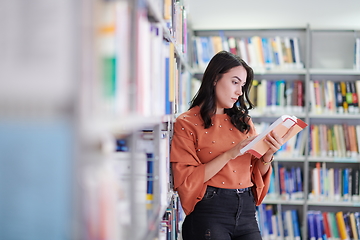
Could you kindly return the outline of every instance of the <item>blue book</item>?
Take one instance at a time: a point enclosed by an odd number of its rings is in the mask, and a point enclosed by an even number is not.
[[[209,63],[213,55],[212,45],[210,43],[210,38],[208,37],[200,37],[201,41],[202,51],[202,62],[206,64]]]
[[[311,240],[316,240],[315,225],[315,220],[314,211],[308,211],[307,216],[308,232],[308,239]]]
[[[351,229],[350,218],[350,212],[346,212],[348,213],[344,213],[343,215],[345,226],[345,227],[347,234],[350,238],[351,239],[353,239],[353,234]]]
[[[287,239],[289,236],[288,225],[286,223],[286,214],[287,213],[283,212],[280,214],[282,215],[283,229],[283,235],[284,239]]]
[[[321,211],[316,211],[314,212],[315,218],[315,232],[317,239],[321,239],[326,240],[327,238],[324,230],[323,223],[323,217]]]
[[[343,177],[342,175],[343,183],[343,200],[346,201],[349,199],[349,170],[350,169],[346,168],[343,171]]]
[[[297,210],[293,209],[292,208],[291,213],[292,217],[293,225],[294,236],[295,240],[300,240],[301,238],[300,227],[298,219],[298,215]]]
[[[296,169],[295,167],[291,167],[290,171],[291,175],[291,194],[293,194],[297,192],[298,192],[297,184],[296,180],[297,182],[296,173]]]
[[[271,205],[267,205],[265,209],[265,213],[267,225],[268,233],[270,237],[271,238],[274,234],[273,230],[272,221],[273,210]]]
[[[154,174],[154,160],[153,153],[149,153],[145,154],[147,155],[147,200],[152,201],[153,192]]]
[[[268,194],[276,194],[275,183],[275,171],[272,171],[270,178],[270,185],[268,190]]]
[[[288,197],[290,197],[291,193],[291,177],[290,173],[288,169],[285,169],[285,188],[287,196]]]
[[[302,174],[301,169],[302,168],[298,167],[296,169],[296,177],[297,189],[299,192],[303,192]]]
[[[264,56],[264,60],[266,69],[270,69],[272,68],[273,58],[271,47],[271,42],[269,42],[268,38],[262,37],[261,39],[263,51]]]
[[[165,113],[167,114],[171,114],[172,112],[172,105],[170,101],[170,58],[168,54],[165,58]],[[168,46],[169,46],[169,44],[168,42],[164,42],[165,45]]]

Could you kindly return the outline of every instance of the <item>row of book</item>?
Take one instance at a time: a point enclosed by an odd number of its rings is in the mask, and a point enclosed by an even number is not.
[[[360,198],[359,173],[359,169],[347,168],[333,168],[335,167],[327,168],[325,163],[320,164],[319,161],[311,171],[311,184],[312,188],[309,194],[309,200],[325,201],[335,201],[354,202],[358,202]]]
[[[304,106],[305,102],[304,97],[305,86],[304,81],[300,80],[291,81],[279,80],[268,80],[264,79],[262,80],[253,80],[252,87],[249,94],[250,100],[255,106],[255,108],[249,112],[253,115],[268,114],[287,114],[291,113],[295,114],[304,112]]]
[[[181,226],[184,219],[185,215],[180,202],[179,196],[176,193],[171,200],[171,201],[162,218],[160,225],[159,236],[158,240],[175,240],[180,239],[181,231]]]
[[[345,124],[311,124],[309,130],[310,130],[309,147],[309,155],[313,157],[331,157],[341,159],[352,159],[356,160],[360,153],[360,125],[352,125],[344,123]]]
[[[308,236],[308,240],[358,240],[360,235],[360,212],[345,212],[341,211],[335,212],[307,211]]]
[[[187,41],[188,43],[187,36],[187,12],[185,7],[179,1],[169,0],[163,0],[163,17],[167,27],[169,30],[170,34],[174,40],[175,43],[182,53],[187,53]]]
[[[303,181],[303,175],[301,167],[285,167],[279,164],[278,169],[278,174],[277,172],[278,180],[276,177],[275,171],[272,172],[270,185],[269,188],[266,199],[271,199],[294,200],[304,200]],[[276,186],[277,182],[280,185]]]
[[[326,163],[316,163],[315,167],[311,169],[310,181],[311,185],[310,191],[308,199],[312,201],[345,202],[358,202],[360,198],[360,189],[359,184],[360,178],[359,173],[359,169],[345,168],[326,168]],[[272,173],[270,185],[266,199],[269,200],[275,199],[288,200],[304,200],[303,181],[303,175],[301,167],[285,167],[280,164],[279,163],[277,175],[278,179],[276,179],[275,171]],[[278,182],[279,186],[275,186]]]
[[[142,239],[146,234],[146,230],[159,222],[155,219],[160,209],[165,209],[169,205],[170,179],[169,150],[169,138],[166,132],[161,131],[157,144],[155,144],[155,135],[153,131],[148,130],[134,133],[135,143],[128,138],[124,138],[116,140],[116,152],[107,156],[105,162],[107,162],[106,168],[99,173],[96,171],[89,171],[85,188],[86,202],[86,213],[91,228],[88,233],[93,235],[87,239],[127,239],[131,233],[134,239]],[[135,221],[139,230],[134,234],[130,230]],[[99,223],[99,218],[95,216],[104,216],[109,220]],[[112,237],[104,238],[98,236],[105,233]],[[131,209],[136,209],[135,212],[130,212]],[[129,151],[133,148],[134,152]]]
[[[300,131],[297,135],[291,138],[285,143],[283,144],[279,150],[275,153],[276,157],[290,158],[293,157],[304,157],[305,147],[308,142],[308,140],[307,135],[308,137],[307,131]],[[266,122],[263,122],[259,123],[254,123],[255,128],[257,133],[261,133],[262,132],[268,127],[269,127],[270,123]]]
[[[260,80],[255,79],[252,84],[252,88],[249,95],[251,102],[255,105],[255,109],[251,111],[253,115],[273,113],[303,113],[305,102],[304,98],[305,94],[304,81],[300,80],[289,81],[281,80],[268,80],[264,79]],[[360,109],[359,103],[360,95],[360,80],[350,81],[313,80],[309,81],[309,98],[308,100],[310,104],[309,111],[312,114],[360,114]]]
[[[266,240],[301,240],[301,225],[299,221],[299,218],[297,210],[293,209],[280,212],[276,212],[272,205],[261,204],[257,208],[256,214],[258,221],[259,228],[263,239]]]
[[[263,37],[257,36],[236,38],[234,37],[228,37],[221,34],[218,36],[198,36],[194,38],[195,62],[201,70],[204,70],[213,55],[220,51],[225,50],[238,55],[256,71],[279,69],[277,70],[294,69],[304,69],[300,54],[300,46],[298,38],[289,36],[283,37],[278,36],[268,37]]]
[[[97,32],[97,46],[96,53],[98,57],[96,72],[97,78],[94,84],[94,95],[92,100],[94,107],[100,114],[105,113],[110,116],[123,116],[130,113],[135,113],[145,116],[160,116],[178,112],[182,105],[187,106],[190,100],[191,74],[179,74],[180,59],[175,56],[185,53],[186,29],[186,20],[184,7],[178,3],[174,4],[170,12],[170,18],[164,11],[164,18],[172,23],[165,28],[163,22],[151,22],[148,18],[148,12],[146,8],[141,8],[138,12],[136,22],[131,22],[131,12],[128,1],[108,1],[103,3],[99,21],[99,28]],[[136,34],[141,41],[135,41],[130,40],[131,32],[137,30]],[[133,46],[136,50],[134,55],[128,50]],[[165,32],[170,31],[170,37]],[[181,90],[178,86],[184,86]]]
[[[352,81],[331,81],[311,80],[309,83],[310,108],[310,112],[314,114],[332,114],[336,113],[341,114],[359,114],[360,84],[360,80]]]

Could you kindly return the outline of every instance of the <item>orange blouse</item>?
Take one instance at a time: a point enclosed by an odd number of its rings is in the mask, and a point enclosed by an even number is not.
[[[262,164],[259,160],[250,154],[245,154],[231,160],[214,176],[204,184],[205,164],[233,147],[248,136],[256,135],[255,127],[250,119],[251,130],[246,134],[241,132],[231,123],[230,118],[227,114],[216,114],[212,119],[212,126],[206,130],[203,126],[203,121],[200,115],[200,107],[196,106],[179,116],[174,124],[174,132],[171,145],[171,153],[170,158],[174,179],[174,190],[178,192],[182,206],[186,215],[190,214],[193,210],[195,206],[204,196],[207,186],[232,189],[252,187],[257,206],[261,203],[267,192],[269,187],[272,167],[263,177],[256,164]]]

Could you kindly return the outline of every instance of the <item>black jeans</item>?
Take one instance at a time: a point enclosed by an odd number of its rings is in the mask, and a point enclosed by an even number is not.
[[[208,186],[203,199],[196,204],[194,211],[185,218],[182,228],[182,232],[183,240],[260,240],[262,239],[255,216],[256,210],[254,199],[251,189],[246,190],[242,193],[232,189],[224,189]]]

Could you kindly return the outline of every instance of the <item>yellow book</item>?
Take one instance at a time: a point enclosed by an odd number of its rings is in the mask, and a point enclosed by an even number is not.
[[[259,112],[261,112],[265,111],[267,105],[266,103],[267,95],[266,91],[267,87],[267,80],[261,80],[258,85],[257,90],[257,103],[256,108],[257,108]]]
[[[257,62],[257,66],[262,68],[265,67],[265,64],[263,52],[262,41],[260,37],[258,36],[253,36],[251,40],[253,44],[255,50]]]
[[[353,238],[354,240],[358,240],[359,239],[358,237],[357,228],[356,224],[355,217],[354,213],[350,213],[350,222],[351,230],[353,234]]]
[[[334,148],[332,142],[332,137],[331,128],[329,127],[326,128],[327,133],[327,137],[328,151],[327,155],[330,157],[333,157],[334,155]]]
[[[222,39],[220,36],[214,36],[210,37],[214,51],[214,55],[215,54],[223,50]]]
[[[172,1],[170,0],[164,0],[164,10],[163,15],[164,13],[164,19],[167,20],[171,20],[172,18]]]
[[[343,214],[343,213],[344,212],[340,211],[336,213],[336,218],[339,234],[339,235],[341,239],[342,240],[349,240],[349,237],[347,233],[344,219]]]
[[[249,97],[251,102],[256,106],[257,106],[257,88],[259,84],[259,81],[255,79],[254,79],[252,83],[252,88],[250,92],[249,93]]]

